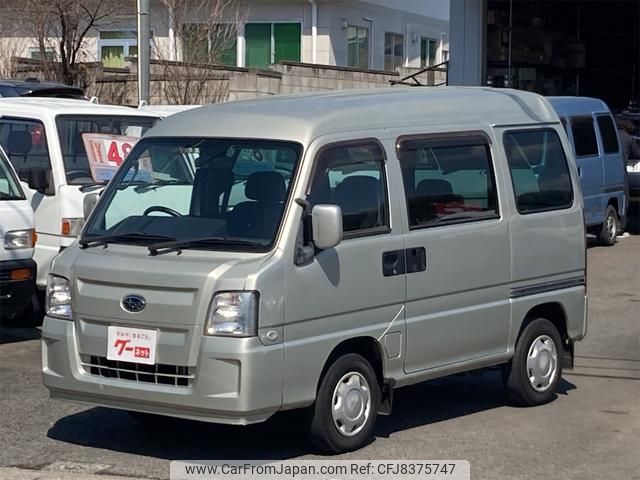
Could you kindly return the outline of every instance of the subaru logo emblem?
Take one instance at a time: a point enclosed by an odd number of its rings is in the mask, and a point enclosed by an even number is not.
[[[134,313],[142,311],[146,307],[146,302],[145,298],[139,295],[128,295],[123,298],[121,303],[123,308],[128,311]]]

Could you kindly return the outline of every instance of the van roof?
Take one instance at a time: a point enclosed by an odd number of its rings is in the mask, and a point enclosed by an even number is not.
[[[610,111],[606,103],[599,99],[588,97],[562,96],[551,96],[547,98],[552,106],[558,114],[562,115],[589,114],[599,112],[608,112]]]
[[[40,97],[36,98],[12,97],[10,98],[0,98],[0,115],[14,115],[19,114],[22,116],[32,114],[42,114],[54,116],[62,114],[81,115],[98,115],[141,116],[158,118],[158,115],[151,112],[146,112],[132,108],[120,106],[95,104],[87,101],[69,99],[49,98]]]
[[[475,124],[512,125],[559,121],[554,111],[543,97],[533,93],[508,89],[495,89],[483,87],[394,87],[359,90],[344,90],[297,95],[278,96],[212,105],[175,114],[169,117],[148,132],[145,136],[222,137],[264,138],[308,142],[321,135],[349,131],[417,125],[452,125]]]

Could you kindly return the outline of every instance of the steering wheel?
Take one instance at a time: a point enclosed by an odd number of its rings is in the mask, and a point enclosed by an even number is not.
[[[154,212],[162,212],[174,217],[182,217],[183,215],[179,212],[175,210],[168,207],[162,206],[151,206],[144,211],[143,215],[146,216]]]

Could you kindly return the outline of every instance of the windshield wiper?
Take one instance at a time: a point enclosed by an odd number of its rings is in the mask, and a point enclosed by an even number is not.
[[[186,239],[163,242],[155,243],[147,247],[151,255],[154,256],[160,254],[176,251],[180,253],[183,248],[188,248],[198,246],[204,246],[213,245],[218,246],[222,245],[227,246],[256,247],[264,247],[264,244],[257,242],[236,239],[232,237],[203,237],[205,238]]]
[[[173,179],[171,180],[157,180],[154,182],[137,184],[134,189],[137,193],[146,191],[150,189],[154,189],[165,186],[170,185],[190,185],[193,183],[182,180],[177,180]]]
[[[83,249],[99,246],[105,246],[110,243],[116,243],[124,241],[151,241],[155,242],[162,241],[175,241],[174,237],[163,235],[150,234],[132,233],[126,233],[124,234],[117,234],[107,235],[88,237],[84,237],[79,240],[79,246]]]
[[[85,192],[89,190],[96,189],[103,187],[106,187],[107,184],[103,182],[93,182],[95,183],[91,183],[83,184],[83,185],[79,187],[79,191],[84,193]]]

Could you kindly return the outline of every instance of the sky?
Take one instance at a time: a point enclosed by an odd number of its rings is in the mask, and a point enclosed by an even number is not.
[[[445,20],[449,20],[449,0],[363,0],[370,3],[374,3],[392,8],[396,8],[427,16],[429,16]]]

